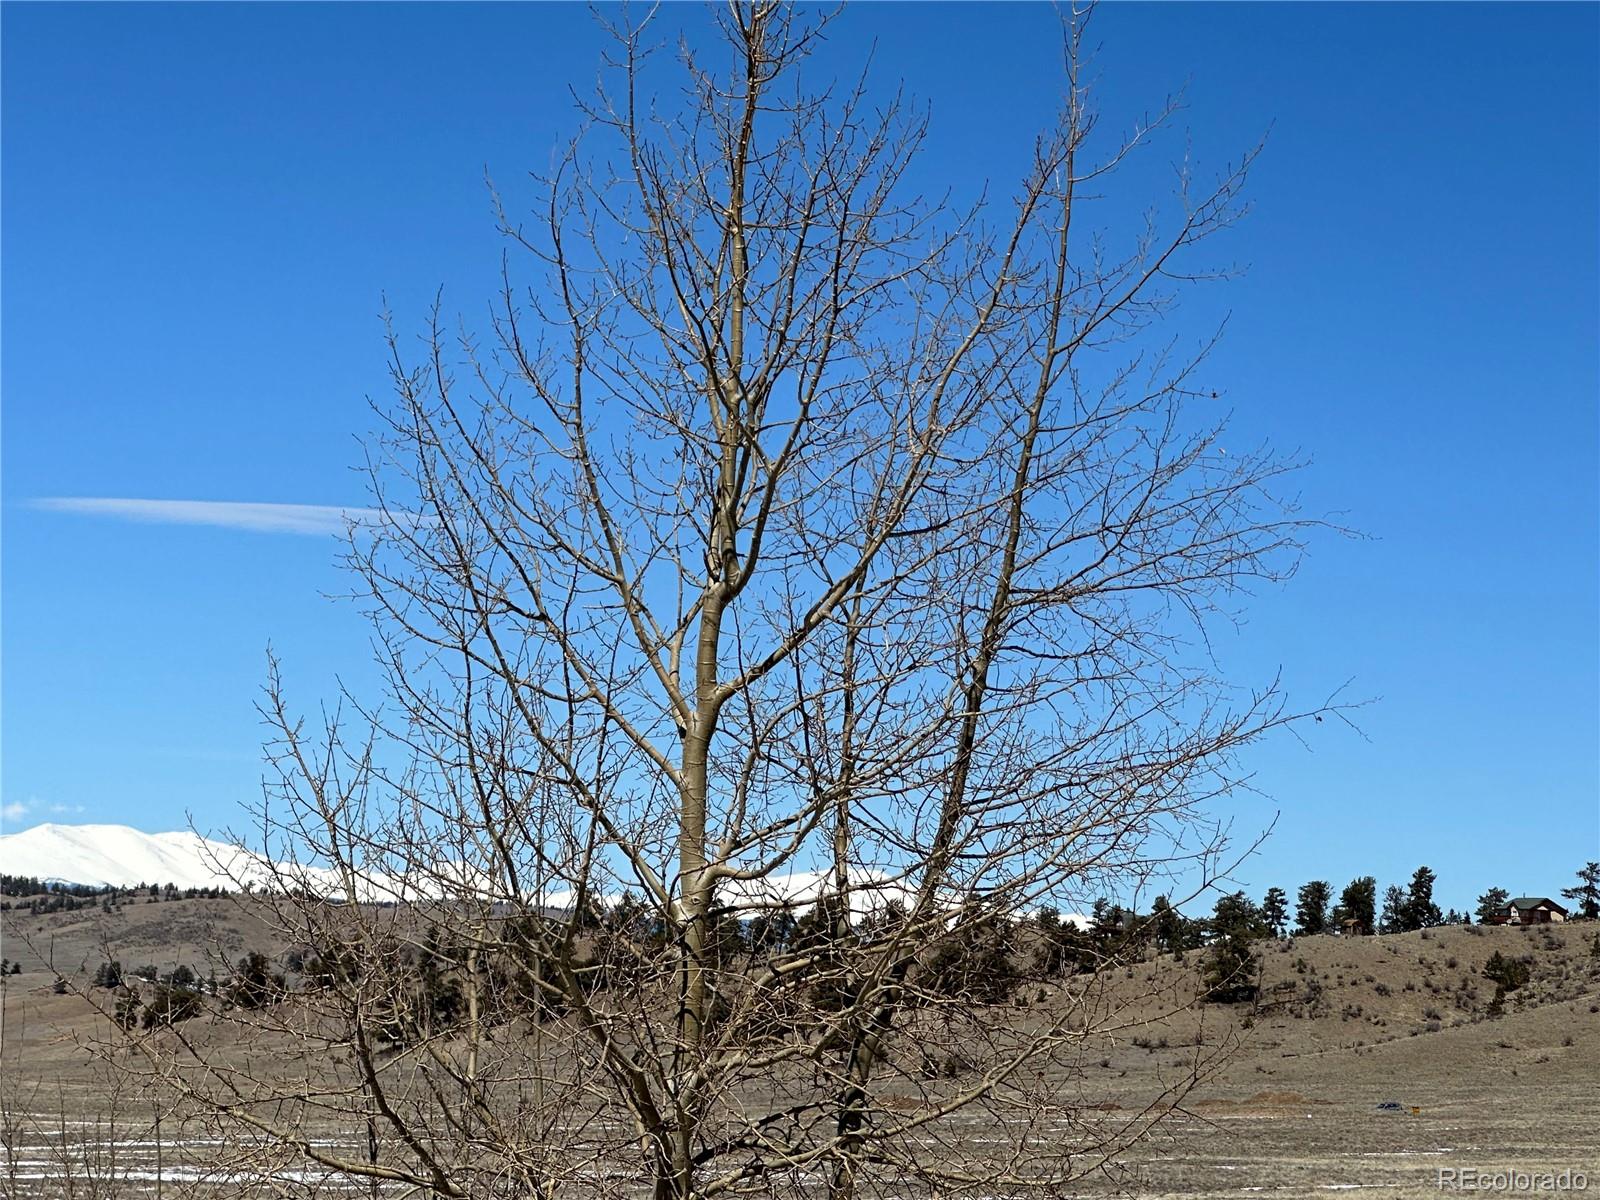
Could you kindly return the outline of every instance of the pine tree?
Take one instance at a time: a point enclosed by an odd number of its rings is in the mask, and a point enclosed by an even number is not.
[[[729,968],[750,947],[745,929],[736,912],[725,905],[716,905],[707,916],[708,931],[707,936],[708,957],[720,967]]]
[[[1158,951],[1169,953],[1181,953],[1183,949],[1183,919],[1164,894],[1154,900],[1150,922],[1150,932]]]
[[[835,892],[826,892],[820,896],[812,906],[796,923],[793,940],[797,947],[804,949],[828,948],[848,938],[852,929],[847,900]]]
[[[944,997],[960,997],[981,1004],[1003,1003],[1008,997],[1018,977],[1011,958],[1014,931],[1011,922],[1002,917],[990,915],[964,923],[939,943],[926,963],[920,984],[930,992]]]
[[[1500,887],[1491,887],[1479,896],[1477,903],[1476,914],[1480,923],[1488,922],[1503,915],[1510,898],[1508,890]]]
[[[1562,897],[1573,901],[1577,907],[1577,915],[1583,919],[1600,919],[1600,862],[1590,861],[1577,872],[1579,882],[1577,886],[1562,890]]]
[[[1102,896],[1094,902],[1090,913],[1091,923],[1089,932],[1107,954],[1111,953],[1134,929],[1133,913]]]
[[[856,987],[844,969],[846,951],[855,939],[848,899],[835,892],[823,893],[797,923],[792,941],[797,950],[810,951],[812,960],[810,998],[818,1007],[831,1012],[844,1010],[856,1000]]]
[[[171,1026],[199,1015],[203,1008],[202,999],[198,992],[186,986],[162,983],[155,987],[150,1003],[144,1008],[141,1018],[141,1026],[147,1030]]]
[[[1287,925],[1288,913],[1286,894],[1282,888],[1275,887],[1268,889],[1261,906],[1261,914],[1262,918],[1275,936],[1281,937]]]
[[[119,1027],[125,1030],[132,1030],[140,1024],[141,999],[137,990],[130,988],[122,991],[117,998],[113,1018]]]
[[[261,952],[251,951],[239,960],[227,990],[227,1001],[237,1007],[251,1009],[264,1007],[282,996],[286,987],[285,976],[271,971],[268,959]]]
[[[1043,910],[1035,917],[1040,943],[1034,953],[1034,968],[1040,974],[1050,977],[1065,973],[1074,974],[1092,969],[1099,959],[1093,936],[1079,929],[1072,921],[1063,922],[1054,910]]]
[[[1406,929],[1406,895],[1404,890],[1397,885],[1390,885],[1385,891],[1383,907],[1379,922],[1379,931],[1386,934],[1402,932]]]
[[[1527,962],[1506,957],[1497,950],[1486,963],[1483,972],[1484,976],[1496,984],[1496,992],[1488,1010],[1491,1015],[1499,1015],[1504,1010],[1504,996],[1526,985],[1531,977],[1531,969]]]
[[[1058,911],[1052,908],[1042,908],[1034,914],[1035,935],[1037,940],[1033,955],[1033,962],[1036,973],[1045,977],[1052,977],[1060,972],[1064,958],[1060,933],[1062,925]]]
[[[750,921],[748,940],[753,951],[770,955],[780,953],[787,949],[794,937],[798,921],[791,908],[785,906],[775,910],[761,912]]]
[[[1439,925],[1442,920],[1442,914],[1433,900],[1433,890],[1436,877],[1429,867],[1422,866],[1414,873],[1404,905],[1403,914],[1404,928],[1408,930],[1418,930]]]
[[[1254,999],[1258,990],[1259,964],[1250,942],[1263,929],[1259,910],[1240,892],[1218,898],[1213,917],[1213,941],[1204,968],[1205,999],[1212,1002],[1231,1003]]]
[[[1310,935],[1322,933],[1327,929],[1329,904],[1331,899],[1331,886],[1325,881],[1316,880],[1301,886],[1297,895],[1296,918],[1298,935]]]
[[[1355,922],[1355,932],[1370,936],[1376,929],[1376,879],[1370,875],[1356,878],[1347,885],[1342,894],[1340,904],[1345,918]]]

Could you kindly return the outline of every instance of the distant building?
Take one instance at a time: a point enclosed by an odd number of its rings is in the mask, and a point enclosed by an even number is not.
[[[1562,922],[1567,918],[1568,910],[1556,902],[1546,897],[1518,897],[1510,900],[1499,913],[1485,920],[1485,924],[1512,924],[1529,925]]]

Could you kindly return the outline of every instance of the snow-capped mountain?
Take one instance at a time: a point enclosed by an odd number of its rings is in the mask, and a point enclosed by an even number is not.
[[[0,872],[58,882],[126,887],[142,883],[171,883],[179,887],[237,887],[229,878],[227,867],[238,860],[238,850],[187,831],[150,834],[122,825],[64,825],[47,823],[13,834],[0,835]]]
[[[282,889],[288,879],[314,892],[337,895],[345,890],[338,877],[326,869],[282,866],[268,872],[264,861],[225,843],[206,839],[190,831],[149,834],[127,826],[42,824],[15,834],[0,835],[0,873],[38,878],[42,881],[125,887],[141,884],[173,884],[181,888],[220,887],[235,891],[242,881]],[[803,914],[828,888],[832,880],[826,872],[779,873],[758,881],[732,881],[720,892],[721,901],[747,913],[783,906]],[[427,876],[407,882],[378,875],[363,876],[356,884],[363,900],[403,901],[441,894],[441,887],[468,886],[475,873],[458,865],[435,862]],[[861,916],[891,901],[909,902],[912,898],[903,881],[866,871],[854,874],[852,906]],[[570,891],[547,892],[545,902],[556,909],[571,903]],[[1086,927],[1088,918],[1072,912],[1061,919]]]
[[[76,825],[42,824],[15,834],[0,835],[0,873],[32,877],[48,882],[119,886],[172,883],[180,888],[221,887],[236,891],[241,880],[282,887],[282,879],[271,880],[257,859],[225,843],[209,840],[189,831],[150,834],[123,825]],[[807,910],[830,881],[824,872],[782,874],[757,882],[733,883],[726,890],[724,901],[754,910],[786,903],[799,913]],[[407,883],[381,876],[362,876],[357,883],[363,898],[384,901],[405,900],[436,894],[445,886],[471,887],[476,872],[443,860],[430,863],[428,875]],[[337,895],[344,890],[337,877],[323,868],[279,868],[311,889]],[[855,904],[863,913],[888,899],[907,899],[903,889],[889,884],[878,897],[870,880],[859,880]],[[558,888],[546,894],[546,902],[557,909],[572,903],[572,892]]]

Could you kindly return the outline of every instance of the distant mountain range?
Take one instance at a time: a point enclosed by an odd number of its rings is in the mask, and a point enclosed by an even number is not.
[[[181,888],[234,887],[223,867],[237,859],[239,850],[188,831],[150,834],[122,825],[66,825],[45,823],[14,834],[0,835],[0,872],[54,882],[124,887],[140,884],[173,884]]]
[[[227,870],[231,863],[243,879],[267,882],[262,862],[232,846],[186,831],[149,834],[124,825],[66,825],[45,823],[14,834],[0,835],[0,872],[50,882],[119,887],[171,883],[180,888],[220,887],[235,891],[239,881]],[[761,907],[784,902],[798,912],[806,911],[829,884],[829,876],[821,871],[778,874],[758,882],[732,884],[718,895],[740,907]],[[417,898],[414,890],[372,877],[364,881],[363,897],[386,900]],[[878,900],[909,898],[902,885],[890,883],[876,888],[865,878],[857,878],[855,886],[864,888],[854,903],[864,910],[876,902],[865,897],[876,890]],[[332,872],[312,868],[295,870],[293,874],[316,890],[338,895],[343,890]],[[548,892],[547,902],[557,908],[571,902],[571,892]],[[1090,918],[1071,912],[1062,918],[1086,927]]]
[[[150,834],[124,825],[80,825],[42,824],[21,832],[0,836],[0,873],[37,878],[45,882],[125,887],[136,885],[172,883],[180,888],[221,887],[236,891],[238,883],[225,868],[230,863],[243,868],[244,878],[265,882],[265,874],[252,857],[225,843],[209,840],[189,831]],[[759,895],[789,901],[802,911],[808,909],[828,878],[822,873],[781,874],[758,885],[730,889],[745,903]],[[365,877],[362,888],[365,898],[388,900],[417,898],[416,890],[377,877]],[[337,878],[324,869],[296,869],[293,874],[335,895],[342,891]],[[549,892],[548,903],[559,908],[572,902],[569,890]],[[450,875],[450,863],[430,864],[436,870]],[[471,872],[461,870],[461,878],[471,878]]]

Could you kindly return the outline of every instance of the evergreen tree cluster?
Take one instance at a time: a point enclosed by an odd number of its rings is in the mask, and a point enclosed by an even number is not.
[[[1437,875],[1428,867],[1417,868],[1407,888],[1392,884],[1384,890],[1381,910],[1378,903],[1377,882],[1375,876],[1359,876],[1345,885],[1335,905],[1331,883],[1321,880],[1309,881],[1298,890],[1295,935],[1302,936],[1331,932],[1365,935],[1413,931],[1444,924],[1463,923],[1471,919],[1468,915],[1455,912],[1442,913],[1432,898]]]
[[[15,898],[0,901],[0,911],[26,910],[33,916],[76,911],[97,906],[108,910],[117,905],[131,903],[140,899],[148,903],[167,901],[222,898],[229,894],[225,888],[211,886],[179,888],[174,883],[156,884],[140,883],[132,887],[73,884],[27,876],[0,874],[0,896]]]
[[[1351,932],[1364,934],[1408,932],[1442,925],[1470,923],[1475,915],[1480,924],[1502,915],[1511,897],[1505,888],[1493,886],[1480,895],[1473,912],[1441,911],[1432,898],[1437,876],[1428,866],[1418,867],[1407,887],[1394,884],[1384,889],[1380,907],[1375,877],[1360,876],[1345,887],[1336,905],[1332,905],[1332,887],[1327,881],[1315,880],[1300,886],[1297,897],[1295,934],[1308,935],[1332,931],[1343,932],[1348,921]],[[1579,869],[1576,887],[1561,889],[1561,895],[1571,903],[1573,919],[1600,920],[1600,862],[1589,862]],[[1275,893],[1282,896],[1278,888],[1268,893],[1269,903]]]
[[[1095,972],[1110,962],[1152,950],[1181,960],[1189,952],[1204,951],[1201,974],[1206,1000],[1234,1004],[1256,998],[1260,963],[1251,943],[1291,933],[1290,900],[1284,888],[1272,887],[1257,904],[1241,891],[1220,895],[1210,918],[1189,918],[1162,895],[1145,914],[1101,898],[1086,923],[1067,921],[1049,908],[1024,919],[976,907],[922,947],[907,983],[930,1002],[953,999],[975,1004],[1006,1004],[1021,984]],[[494,1024],[520,1018],[540,1021],[561,1015],[566,1002],[553,984],[566,973],[585,990],[636,986],[650,957],[667,950],[666,929],[633,895],[606,908],[588,904],[576,921],[536,914],[498,921],[494,938],[473,948],[444,944],[431,926],[419,941],[395,939],[384,956],[404,969],[371,1033],[401,1048],[453,1031],[466,1016],[470,990],[479,1019]],[[359,983],[354,947],[294,947],[282,956],[282,971],[259,950],[245,953],[221,983],[182,964],[163,974],[149,964],[130,971],[114,959],[98,966],[91,986],[117,993],[113,1017],[126,1028],[161,1029],[199,1016],[210,998],[224,1007],[261,1010],[295,989],[343,988]],[[897,937],[907,915],[894,904],[865,917],[852,916],[845,898],[828,893],[804,911],[777,907],[745,921],[724,907],[709,914],[711,961],[721,972],[744,974],[782,954],[808,953],[811,1004],[840,1009],[855,1000],[860,986],[843,968],[854,958],[843,950]],[[1467,913],[1442,913],[1433,899],[1436,874],[1423,865],[1405,887],[1390,885],[1380,897],[1375,876],[1358,876],[1335,897],[1328,881],[1310,880],[1295,892],[1292,933],[1298,936],[1334,931],[1362,934],[1403,932],[1472,919]],[[1574,917],[1600,918],[1600,864],[1587,863],[1564,896],[1575,903]],[[125,896],[113,888],[34,892],[28,902],[42,911]],[[1484,971],[1496,987],[1496,1004],[1526,983],[1527,964],[1495,954]],[[1510,896],[1495,886],[1478,897],[1479,921],[1501,914]],[[150,901],[221,893],[148,884],[139,891]],[[12,896],[36,887],[36,880],[6,875]],[[0,974],[17,974],[21,964],[4,959]]]
[[[286,976],[271,969],[269,958],[256,950],[240,958],[227,982],[220,985],[214,974],[203,979],[193,967],[181,963],[163,974],[151,964],[128,970],[117,960],[103,961],[91,977],[91,987],[117,993],[112,1017],[125,1029],[140,1027],[147,1030],[169,1027],[203,1014],[206,996],[218,998],[227,1007],[260,1008],[277,1000],[287,992]]]
[[[49,880],[42,880],[37,877],[0,873],[0,896],[15,897],[25,897],[60,894],[77,899],[95,898],[119,890],[111,887],[65,883]]]

